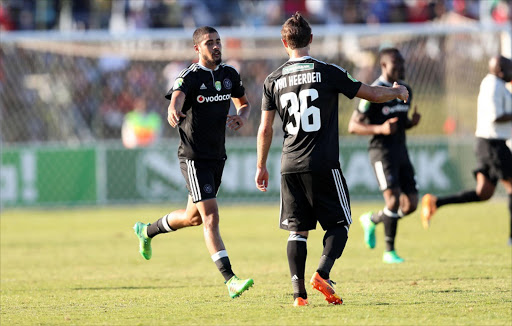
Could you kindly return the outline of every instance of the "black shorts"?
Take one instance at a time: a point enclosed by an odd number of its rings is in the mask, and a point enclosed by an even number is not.
[[[407,194],[414,194],[418,192],[415,177],[415,172],[409,158],[408,152],[406,148],[385,149],[379,148],[369,148],[369,154],[370,160],[376,176],[381,191],[394,188],[400,188],[401,192]]]
[[[180,165],[181,171],[185,179],[187,188],[194,203],[205,200],[215,198],[220,187],[225,161],[223,160],[199,160],[181,159],[180,157]]]
[[[477,167],[474,171],[475,176],[479,172],[486,176],[495,186],[499,179],[506,180],[512,178],[512,153],[505,140],[477,138],[476,141],[475,152],[477,160]]]
[[[346,183],[340,169],[334,169],[321,173],[312,172],[284,174],[281,177],[281,197],[280,228],[291,231],[307,231],[315,229],[318,221],[324,230],[341,226],[349,226],[352,222],[350,204],[350,200]]]

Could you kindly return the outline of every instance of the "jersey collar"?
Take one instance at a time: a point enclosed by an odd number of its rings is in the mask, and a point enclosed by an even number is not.
[[[202,65],[198,62],[197,64],[199,68],[203,69],[203,70],[211,72],[213,71],[217,71],[219,69],[220,65],[221,64],[217,65],[217,67],[213,70],[208,68]]]
[[[387,86],[390,87],[392,87],[392,84],[388,81],[381,75],[380,77],[379,75],[379,80]]]
[[[298,61],[302,61],[308,59],[312,59],[312,57],[310,56],[302,56],[304,57],[296,58],[291,58],[287,61],[293,62]]]

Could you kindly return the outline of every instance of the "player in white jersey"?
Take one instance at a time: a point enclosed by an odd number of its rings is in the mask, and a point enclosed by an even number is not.
[[[512,61],[502,56],[495,56],[489,60],[489,72],[482,81],[478,98],[477,109],[476,144],[475,151],[477,159],[477,168],[473,171],[477,182],[475,190],[469,190],[453,195],[438,197],[427,193],[422,199],[421,219],[424,227],[428,228],[433,215],[439,207],[449,204],[475,202],[488,200],[493,196],[498,180],[501,181],[508,195],[508,207],[510,215],[510,231],[508,244],[512,246],[512,153],[506,142],[512,138],[512,93],[506,88],[506,84],[512,80]]]
[[[281,31],[282,41],[290,59],[266,78],[263,88],[262,113],[257,142],[258,154],[255,182],[259,190],[266,191],[269,178],[266,163],[273,134],[272,127],[276,111],[283,121],[284,138],[281,168],[281,205],[280,228],[289,231],[287,253],[294,295],[294,306],[308,305],[304,279],[307,250],[307,239],[309,230],[315,229],[318,222],[326,232],[323,241],[324,248],[318,267],[310,282],[313,287],[321,292],[329,303],[341,305],[342,299],[335,291],[329,274],[334,263],[341,256],[346,244],[351,217],[349,193],[339,163],[338,120],[338,97],[340,92],[349,98],[358,97],[377,102],[385,102],[395,98],[407,101],[409,95],[406,87],[397,84],[392,87],[368,86],[352,78],[346,70],[335,65],[325,63],[309,56],[309,48],[313,36],[308,22],[297,12],[284,23]]]

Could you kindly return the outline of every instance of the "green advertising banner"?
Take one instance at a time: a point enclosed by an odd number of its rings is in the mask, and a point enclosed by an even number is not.
[[[176,140],[170,140],[149,148],[137,149],[126,149],[117,143],[103,143],[88,147],[76,148],[49,146],[32,146],[3,149],[1,156],[0,183],[0,199],[3,207],[11,207],[138,203],[186,202],[187,192],[176,154],[178,144]],[[455,142],[444,139],[409,140],[409,151],[415,170],[420,194],[428,192],[443,194],[459,191],[467,187],[473,187],[472,169],[475,165],[471,142]],[[268,193],[261,193],[254,186],[256,154],[256,139],[227,139],[228,156],[219,197],[222,201],[243,202],[279,201],[281,147],[278,138],[271,148],[268,159],[268,167],[270,175]],[[382,199],[367,153],[366,140],[354,139],[340,139],[340,160],[343,172],[350,190],[351,200]]]
[[[92,148],[85,148],[75,149],[38,146],[39,147],[28,147],[15,150],[3,150],[1,158],[0,178],[1,184],[1,202],[3,206],[67,205],[72,204],[93,204],[97,202],[96,189],[96,150]]]

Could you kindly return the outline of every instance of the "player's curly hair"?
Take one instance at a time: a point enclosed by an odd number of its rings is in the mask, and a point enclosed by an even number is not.
[[[202,36],[206,34],[217,33],[218,33],[216,29],[212,27],[208,26],[203,26],[196,29],[193,34],[193,39],[194,45],[196,45],[200,43],[202,39]]]
[[[297,12],[284,23],[281,30],[281,34],[282,38],[286,41],[290,49],[302,48],[306,47],[309,43],[311,36],[311,28],[309,24],[303,16],[297,11]]]

